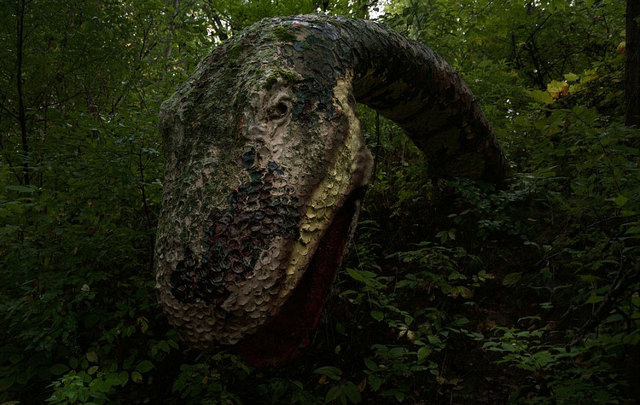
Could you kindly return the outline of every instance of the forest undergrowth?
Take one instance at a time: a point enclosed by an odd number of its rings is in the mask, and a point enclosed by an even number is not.
[[[624,125],[624,11],[618,1],[580,1],[496,2],[488,0],[387,1],[385,7],[374,2],[255,1],[103,1],[19,0],[0,4],[0,312],[0,404],[68,403],[293,404],[635,404],[640,396],[640,210],[640,129]],[[162,190],[162,146],[156,128],[158,107],[216,43],[262,17],[322,10],[331,13],[365,18],[378,6],[382,22],[433,47],[461,73],[484,108],[512,167],[508,181],[501,187],[462,179],[431,179],[428,162],[396,126],[363,107],[359,112],[367,142],[377,161],[358,226],[320,324],[300,358],[282,369],[253,369],[229,350],[203,352],[185,347],[156,304],[153,269],[153,243]]]

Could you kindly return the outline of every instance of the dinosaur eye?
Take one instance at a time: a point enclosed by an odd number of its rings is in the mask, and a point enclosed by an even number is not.
[[[276,103],[268,109],[268,118],[271,120],[280,120],[284,118],[288,115],[290,108],[290,104],[289,100],[281,100]]]

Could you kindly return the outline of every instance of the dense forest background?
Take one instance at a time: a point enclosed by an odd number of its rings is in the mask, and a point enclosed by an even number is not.
[[[0,2],[0,332],[0,403],[301,404],[482,404],[634,404],[640,396],[640,272],[639,129],[624,123],[625,7],[620,0],[391,0],[386,2],[334,0],[7,0]],[[315,12],[376,19],[432,47],[460,72],[483,106],[513,167],[509,183],[503,188],[465,180],[430,180],[424,158],[398,128],[363,107],[360,113],[366,138],[375,157],[375,171],[355,238],[313,340],[300,359],[281,369],[254,370],[228,350],[207,353],[184,347],[155,302],[153,263],[154,236],[162,189],[162,147],[156,127],[158,107],[216,44],[263,17]]]

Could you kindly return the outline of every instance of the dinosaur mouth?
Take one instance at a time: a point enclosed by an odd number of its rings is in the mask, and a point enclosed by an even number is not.
[[[357,217],[360,203],[364,195],[365,187],[359,187],[348,196],[343,206],[339,209],[320,242],[307,269],[296,287],[281,309],[278,315],[262,327],[257,333],[246,338],[239,342],[236,348],[248,364],[255,367],[276,366],[289,362],[299,355],[299,348],[305,347],[309,342],[309,334],[317,325],[323,308],[351,235],[352,226]]]

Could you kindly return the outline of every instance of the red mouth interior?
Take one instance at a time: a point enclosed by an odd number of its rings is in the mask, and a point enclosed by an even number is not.
[[[275,366],[283,364],[295,358],[299,355],[298,349],[305,346],[309,343],[309,334],[317,324],[344,253],[345,248],[348,242],[350,227],[354,216],[357,212],[357,204],[362,196],[359,191],[351,195],[337,214],[320,243],[308,268],[297,286],[276,317],[259,330],[256,334],[248,337],[241,341],[236,347],[247,363],[255,367]]]

